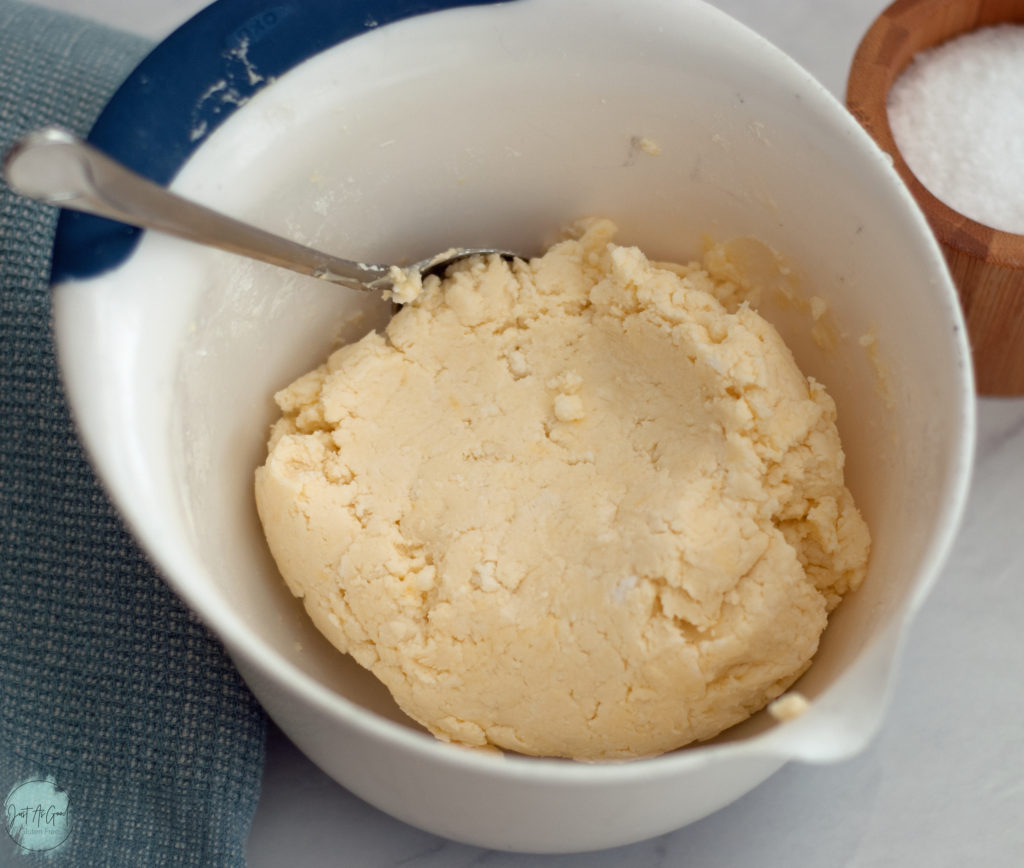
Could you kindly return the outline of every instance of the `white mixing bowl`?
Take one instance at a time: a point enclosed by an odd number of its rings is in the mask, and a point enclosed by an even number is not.
[[[436,741],[404,717],[375,679],[327,644],[286,590],[267,552],[253,505],[252,471],[263,459],[275,391],[323,359],[331,347],[385,321],[390,307],[375,298],[149,233],[138,244],[108,226],[63,219],[56,249],[55,329],[67,390],[87,448],[119,509],[173,587],[222,640],[250,686],[282,729],[325,771],[360,796],[405,821],[448,837],[491,847],[542,852],[585,850],[634,842],[697,820],[753,788],[789,760],[834,762],[860,750],[879,726],[902,637],[949,549],[965,499],[973,441],[972,372],[956,297],[929,229],[880,150],[822,87],[771,45],[709,6],[689,0],[526,0],[445,10],[397,21],[402,3],[370,1],[355,24],[337,24],[355,4],[222,0],[162,46],[112,103],[93,136],[190,197],[331,252],[368,261],[409,261],[454,245],[491,245],[538,253],[564,223],[583,215],[608,215],[653,258],[685,260],[700,250],[701,237],[756,236],[780,251],[804,293],[826,300],[836,342],[823,350],[811,337],[807,316],[792,306],[765,306],[807,373],[824,382],[837,402],[850,486],[874,536],[871,568],[863,587],[836,610],[811,670],[797,684],[812,706],[794,722],[776,723],[764,712],[712,742],[636,763],[596,764],[481,754]],[[366,32],[335,45],[347,28]]]

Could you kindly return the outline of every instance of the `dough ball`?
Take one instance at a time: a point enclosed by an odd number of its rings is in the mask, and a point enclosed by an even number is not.
[[[713,736],[780,696],[809,665],[831,609],[864,578],[869,546],[868,531],[846,488],[833,402],[820,384],[803,376],[776,330],[746,304],[727,302],[736,292],[699,265],[659,267],[637,250],[612,244],[613,224],[595,219],[530,263],[479,257],[454,266],[443,281],[428,277],[417,299],[398,312],[385,330],[346,346],[276,396],[283,415],[272,431],[267,461],[256,473],[256,501],[269,544],[284,579],[327,639],[383,680],[403,710],[441,739],[532,754],[595,760],[653,755]]]

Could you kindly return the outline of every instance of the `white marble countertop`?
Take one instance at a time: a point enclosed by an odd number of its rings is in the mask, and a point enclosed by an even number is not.
[[[892,703],[882,731],[865,753],[843,764],[818,767],[792,763],[736,803],[698,823],[649,841],[597,853],[544,857],[496,852],[450,842],[406,825],[365,804],[317,769],[273,726],[269,734],[262,792],[246,854],[251,868],[335,866],[430,868],[487,865],[495,868],[648,866],[834,868],[980,866],[1024,866],[1024,555],[1024,399],[980,399],[976,468],[968,511],[951,558],[911,632]],[[853,49],[887,0],[711,0],[715,4],[780,46],[841,98]],[[41,5],[72,11],[158,39],[205,4],[207,0],[35,0]]]

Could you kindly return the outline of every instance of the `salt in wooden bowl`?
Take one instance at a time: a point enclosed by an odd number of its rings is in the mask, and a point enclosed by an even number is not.
[[[887,108],[890,89],[917,53],[983,27],[1024,22],[1024,0],[898,0],[880,14],[861,41],[851,65],[846,98],[848,108],[884,151],[893,156],[894,166],[925,214],[942,248],[959,291],[971,341],[978,391],[990,395],[1024,395],[1024,235],[1001,231],[963,215],[929,191],[915,175],[898,149],[890,124]]]

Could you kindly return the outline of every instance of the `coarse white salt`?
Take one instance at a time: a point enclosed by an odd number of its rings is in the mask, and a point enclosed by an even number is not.
[[[1024,25],[1003,24],[979,29],[918,54],[894,84],[888,98],[888,117],[896,143],[911,170],[931,193],[958,212],[988,226],[1008,232],[1024,234]]]

